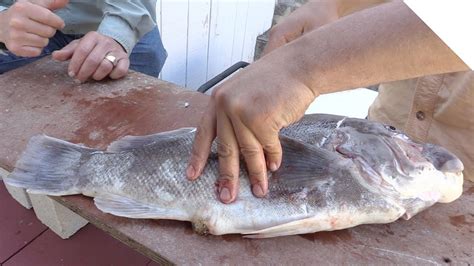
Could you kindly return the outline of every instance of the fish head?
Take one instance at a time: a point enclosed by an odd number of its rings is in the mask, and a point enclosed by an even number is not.
[[[347,158],[352,159],[364,179],[370,184],[375,185],[389,192],[396,192],[401,199],[418,198],[426,201],[441,202],[451,202],[462,194],[463,177],[462,172],[464,167],[461,161],[452,153],[440,146],[415,142],[402,132],[392,126],[361,119],[351,119],[347,118],[332,134],[330,142],[336,152]]]

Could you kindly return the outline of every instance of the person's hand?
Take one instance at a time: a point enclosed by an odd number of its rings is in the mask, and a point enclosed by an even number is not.
[[[96,32],[89,32],[82,38],[72,42],[60,50],[53,53],[54,60],[63,61],[70,60],[68,68],[68,75],[77,80],[84,82],[91,78],[95,80],[101,80],[108,76],[113,79],[118,79],[124,77],[128,71],[130,63],[128,56],[123,47],[114,39]],[[115,63],[106,59],[107,55],[115,57]]]
[[[279,139],[279,130],[300,119],[309,105],[314,99],[316,95],[306,86],[293,78],[286,72],[274,67],[275,63],[268,60],[260,60],[241,71],[219,87],[214,90],[208,107],[204,114],[198,128],[194,142],[192,154],[186,173],[188,179],[195,180],[202,172],[207,161],[213,139],[217,136],[220,177],[217,184],[217,191],[222,202],[229,203],[235,200],[238,191],[239,163],[239,150],[245,159],[253,194],[258,197],[264,197],[268,191],[267,169],[274,171],[279,168],[282,156],[282,150]]]
[[[39,56],[44,48],[49,42],[49,38],[53,37],[57,30],[62,29],[65,25],[64,21],[58,16],[51,11],[68,5],[68,0],[37,0],[33,1],[19,0],[8,9],[0,13],[0,42],[3,42],[9,51],[18,56],[30,57]]]
[[[296,10],[272,28],[269,33],[269,41],[263,52],[264,55],[292,41],[313,30],[338,19],[338,15],[336,1],[311,1]]]

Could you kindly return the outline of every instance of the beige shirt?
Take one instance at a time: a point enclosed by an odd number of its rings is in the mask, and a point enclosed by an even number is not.
[[[402,130],[414,140],[441,145],[457,155],[462,161],[464,165],[464,177],[469,180],[474,181],[474,81],[474,71],[467,71],[440,75],[428,76],[415,79],[394,82],[380,85],[379,94],[369,110],[369,119],[393,125]]]

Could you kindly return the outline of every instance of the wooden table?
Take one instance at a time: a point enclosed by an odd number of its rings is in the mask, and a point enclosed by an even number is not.
[[[136,220],[118,217],[103,213],[96,209],[91,199],[81,196],[56,197],[56,200],[131,247],[159,262],[170,262],[178,264],[307,264],[323,263],[328,264],[359,264],[376,263],[413,264],[474,263],[474,184],[466,181],[463,196],[452,204],[438,204],[407,221],[401,220],[387,225],[365,225],[345,230],[259,240],[244,239],[237,235],[221,236],[202,236],[194,234],[189,223],[176,221]],[[175,85],[133,72],[123,80],[98,83],[75,84],[66,74],[66,66],[46,58],[26,67],[0,76],[0,167],[11,170],[30,137],[36,134],[43,133],[74,142],[100,148],[106,147],[111,141],[126,135],[142,135],[196,124],[207,102],[207,96],[182,89]]]

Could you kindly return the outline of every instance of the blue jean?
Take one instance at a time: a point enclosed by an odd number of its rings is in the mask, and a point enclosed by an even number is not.
[[[130,69],[152,76],[158,77],[167,57],[167,53],[163,46],[157,26],[151,31],[143,36],[133,49],[130,58]],[[47,46],[43,50],[40,56],[31,58],[25,57],[20,57],[13,54],[7,50],[0,50],[0,74],[1,74],[28,64],[48,55],[57,50],[59,50],[74,40],[82,37],[84,35],[70,34],[65,34],[59,31],[50,40]]]

